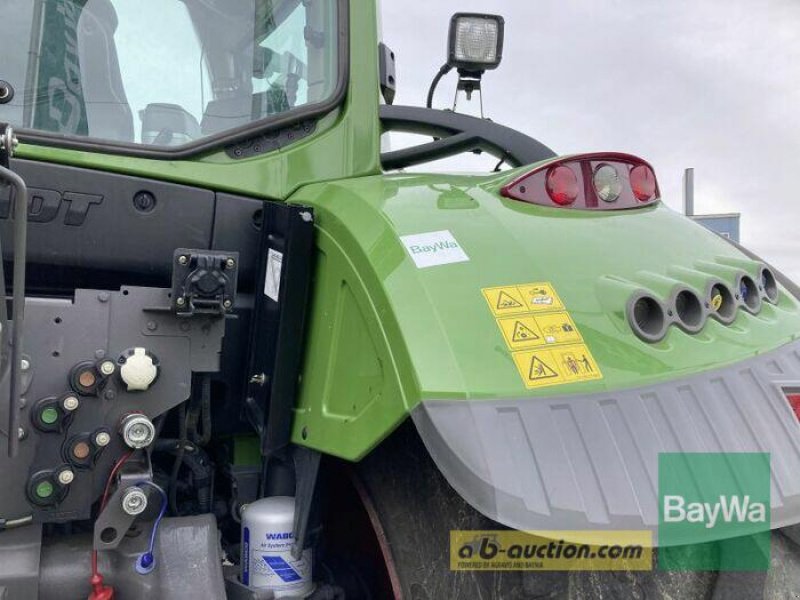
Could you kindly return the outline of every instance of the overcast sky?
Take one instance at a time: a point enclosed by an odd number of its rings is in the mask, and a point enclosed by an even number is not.
[[[517,0],[382,0],[384,41],[396,52],[398,64],[398,104],[423,104],[431,78],[444,61],[449,17],[458,11],[493,12],[506,18],[506,38],[503,65],[483,78],[486,116],[536,137],[559,153],[609,150],[630,152],[649,160],[655,167],[666,204],[681,211],[681,178],[685,167],[695,167],[696,213],[737,212],[742,213],[742,242],[796,280],[800,280],[800,113],[800,0]],[[451,105],[456,77],[452,74],[441,83],[435,106]]]

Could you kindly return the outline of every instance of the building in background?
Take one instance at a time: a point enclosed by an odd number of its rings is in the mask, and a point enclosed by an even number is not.
[[[740,213],[713,214],[705,215],[696,215],[694,212],[694,168],[687,168],[684,173],[683,184],[683,192],[684,210],[685,214],[708,229],[734,241],[740,243]]]

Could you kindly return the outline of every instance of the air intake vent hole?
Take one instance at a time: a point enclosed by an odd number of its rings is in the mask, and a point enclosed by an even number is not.
[[[694,331],[702,327],[704,314],[701,302],[697,295],[688,290],[683,290],[676,295],[675,302],[675,307],[676,315],[681,324],[686,328]]]
[[[726,285],[716,284],[712,288],[710,294],[710,308],[711,312],[724,322],[728,323],[734,320],[736,311],[736,304],[732,293]]]
[[[756,285],[752,278],[746,275],[741,277],[739,285],[739,293],[744,304],[750,311],[755,312],[760,308],[761,299]]]
[[[665,326],[665,317],[664,310],[659,302],[650,296],[642,296],[634,302],[631,313],[632,327],[637,334],[648,341],[657,341],[663,337]]]
[[[761,283],[765,295],[769,302],[776,303],[778,300],[779,293],[776,279],[772,271],[768,268],[763,268],[761,274]]]

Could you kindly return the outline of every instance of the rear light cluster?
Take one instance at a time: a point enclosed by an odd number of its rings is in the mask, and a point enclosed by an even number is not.
[[[564,158],[536,168],[501,188],[501,194],[506,197],[539,205],[594,210],[612,210],[634,208],[653,204],[659,200],[660,194],[654,171],[648,163],[632,155],[617,153],[596,153]]]
[[[702,330],[709,318],[713,318],[726,326],[734,321],[740,308],[754,315],[760,312],[764,301],[774,304],[778,303],[779,295],[777,284],[773,273],[768,267],[761,266],[758,283],[744,272],[737,274],[734,287],[730,287],[720,279],[714,278],[709,281],[702,297],[689,287],[676,285],[667,301],[663,301],[650,292],[639,290],[633,293],[628,302],[627,315],[629,323],[634,333],[644,341],[652,343],[660,341],[665,337],[670,326],[674,325],[687,333],[694,334]]]

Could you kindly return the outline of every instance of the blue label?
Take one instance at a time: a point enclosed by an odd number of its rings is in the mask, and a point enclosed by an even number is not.
[[[242,552],[242,558],[241,558],[243,566],[242,577],[242,583],[247,586],[249,583],[250,560],[249,556],[250,550],[250,535],[249,528],[245,527],[243,531]]]
[[[275,556],[263,556],[264,560],[275,573],[277,575],[286,583],[295,582],[301,580],[300,576],[283,558]]]

